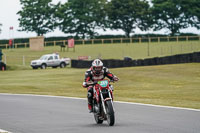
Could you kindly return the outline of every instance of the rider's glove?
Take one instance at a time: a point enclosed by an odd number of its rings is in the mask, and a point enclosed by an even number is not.
[[[87,87],[87,83],[85,82],[84,81],[82,86],[85,88]]]
[[[113,79],[114,81],[118,81],[120,79],[116,76],[114,76]]]

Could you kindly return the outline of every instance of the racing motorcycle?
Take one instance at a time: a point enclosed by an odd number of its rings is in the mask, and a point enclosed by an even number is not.
[[[91,85],[93,85],[93,112],[95,120],[97,124],[102,124],[104,120],[108,120],[107,121],[109,125],[109,126],[113,126],[115,122],[115,117],[113,105],[113,86],[109,84],[111,83],[109,82],[113,82],[115,81],[104,79],[106,80],[97,81],[88,83]]]

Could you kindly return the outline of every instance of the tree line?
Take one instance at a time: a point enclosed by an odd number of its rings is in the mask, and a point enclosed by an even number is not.
[[[54,30],[58,28],[63,32],[71,35],[74,37],[83,38],[83,39],[87,37],[92,38],[99,33],[95,31],[99,29],[107,30],[105,29],[118,30],[123,30],[126,37],[130,37],[130,34],[133,33],[136,28],[138,28],[143,31],[147,31],[153,29],[155,32],[164,28],[169,30],[171,35],[175,35],[179,33],[181,29],[191,27],[195,27],[200,30],[200,0],[151,0],[151,4],[148,0],[69,0],[63,4],[61,3],[53,4],[51,0],[19,0],[23,8],[17,13],[21,17],[17,20],[19,20],[20,26],[20,31],[29,31],[37,33],[38,36],[43,35]]]

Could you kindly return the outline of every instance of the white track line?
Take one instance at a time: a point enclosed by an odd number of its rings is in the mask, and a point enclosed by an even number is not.
[[[12,133],[10,132],[0,129],[0,133]]]
[[[200,109],[187,108],[179,107],[168,106],[160,105],[149,104],[139,103],[130,102],[118,101],[114,101],[117,103],[130,104],[135,105],[148,106],[152,107],[165,108],[174,109],[185,110],[192,111],[196,111],[200,112]],[[25,94],[16,94],[4,93],[0,93],[0,95],[11,95],[26,96],[32,96],[47,97],[58,98],[71,99],[82,100],[86,100],[86,98],[70,97],[59,96],[45,95],[41,95]]]
[[[186,108],[181,107],[177,107],[169,106],[161,105],[147,104],[141,103],[127,102],[120,101],[116,101],[114,102],[120,103],[129,104],[138,105],[147,106],[154,107],[163,108],[176,109],[182,110],[195,111],[199,111],[200,113],[200,109]]]

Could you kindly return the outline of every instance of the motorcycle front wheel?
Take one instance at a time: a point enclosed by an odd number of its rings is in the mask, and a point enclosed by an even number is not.
[[[113,106],[110,100],[108,101],[106,101],[106,107],[107,115],[106,113],[107,119],[107,123],[108,121],[109,126],[113,126],[115,122],[115,118]]]
[[[103,122],[103,120],[99,119],[99,115],[96,114],[98,113],[94,113],[94,117],[97,124],[102,124]]]

